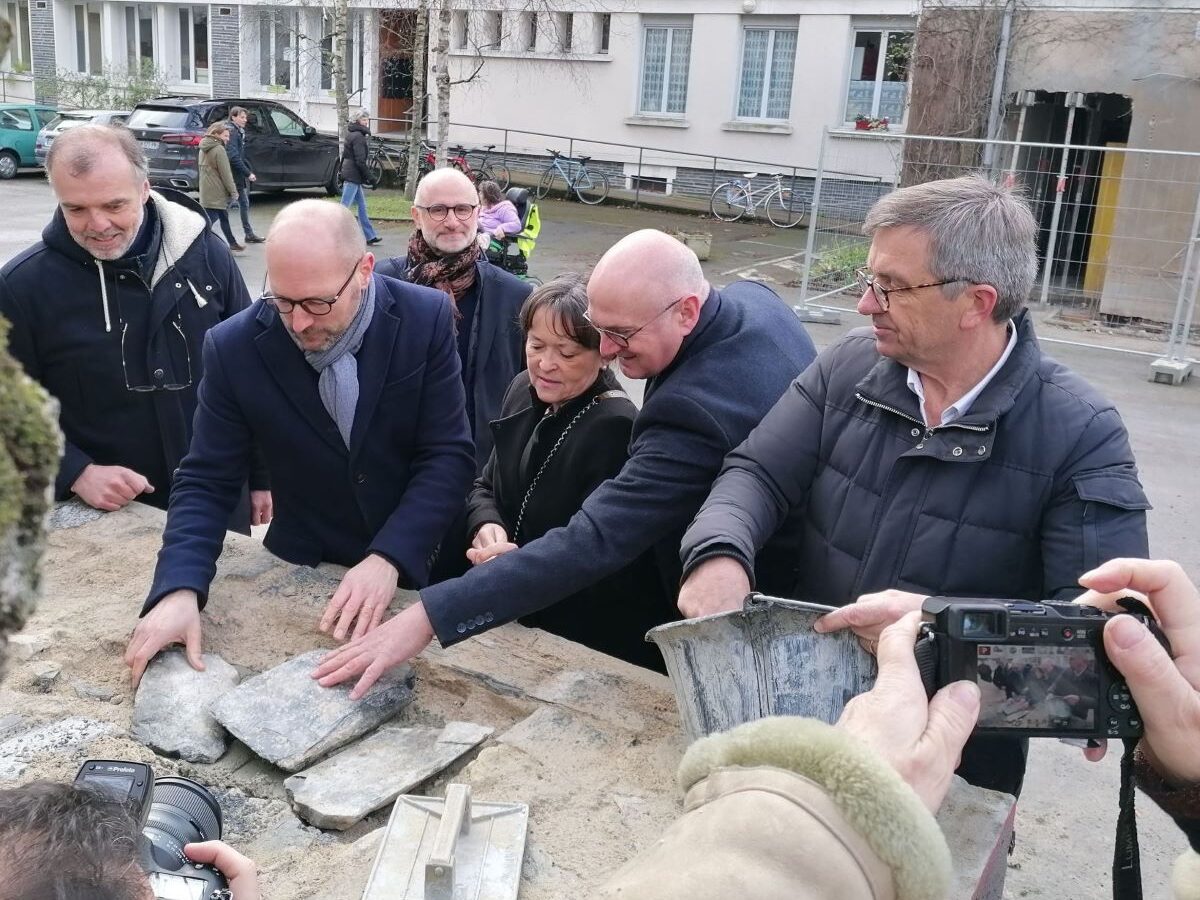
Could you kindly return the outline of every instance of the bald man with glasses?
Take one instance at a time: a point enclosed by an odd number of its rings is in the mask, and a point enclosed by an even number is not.
[[[202,669],[200,616],[222,547],[225,520],[256,444],[264,455],[274,495],[274,518],[263,544],[288,563],[313,566],[329,561],[349,568],[319,623],[337,639],[362,636],[378,624],[397,587],[424,587],[437,541],[464,503],[474,469],[450,300],[446,294],[379,275],[356,219],[340,205],[305,199],[286,207],[276,218],[266,240],[267,289],[256,304],[209,333],[202,350],[206,376],[200,385],[193,441],[179,469],[153,584],[125,656],[136,685],[151,657],[168,644],[183,643],[192,666]]]

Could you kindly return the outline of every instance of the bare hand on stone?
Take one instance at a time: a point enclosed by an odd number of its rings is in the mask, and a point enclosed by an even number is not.
[[[375,554],[368,554],[364,560],[346,573],[326,608],[319,626],[320,631],[327,633],[333,628],[333,637],[340,641],[346,638],[352,624],[354,628],[351,639],[356,640],[379,626],[384,614],[396,591],[399,571],[389,561]]]
[[[190,590],[179,590],[166,595],[139,622],[135,628],[124,656],[124,663],[131,668],[132,687],[135,691],[150,660],[166,646],[178,643],[184,644],[188,662],[196,670],[203,671],[205,666],[202,660],[201,639],[201,624],[197,594]]]
[[[83,501],[94,508],[106,511],[115,511],[124,507],[142,493],[154,493],[154,488],[145,477],[130,469],[119,466],[103,466],[95,464],[88,464],[72,485],[71,490]]]
[[[322,687],[331,687],[356,677],[360,678],[349,695],[351,700],[359,700],[388,669],[408,661],[429,645],[434,635],[432,626],[421,602],[417,602],[398,614],[386,623],[325,656],[312,675]]]
[[[684,618],[696,618],[741,609],[746,596],[750,591],[749,579],[741,563],[732,557],[718,556],[704,561],[690,573],[680,589],[677,605]]]
[[[270,490],[256,490],[250,492],[251,508],[251,525],[267,525],[273,520],[273,499]]]

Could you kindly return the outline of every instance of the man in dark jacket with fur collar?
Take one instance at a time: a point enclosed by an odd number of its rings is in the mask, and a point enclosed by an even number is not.
[[[211,233],[201,209],[182,194],[150,191],[144,154],[126,128],[85,125],[67,132],[52,147],[45,168],[60,205],[40,241],[0,269],[0,311],[11,323],[10,352],[60,402],[60,422],[66,441],[54,493],[61,500],[73,494],[95,508],[113,511],[136,499],[166,509],[175,470],[188,447],[201,369],[201,344],[208,329],[250,305],[248,291],[225,243]],[[270,495],[258,471],[252,479],[255,522],[270,520]],[[250,523],[244,510],[231,523],[244,528]]]
[[[822,353],[743,443],[729,455],[711,493],[683,539],[684,580],[678,606],[690,618],[736,608],[751,586],[754,558],[783,517],[800,510],[806,520],[798,554],[797,598],[844,607],[819,622],[821,631],[850,627],[871,647],[884,626],[919,606],[926,595],[1067,601],[1079,592],[1078,577],[1108,558],[1147,556],[1146,501],[1122,420],[1112,405],[1080,377],[1041,353],[1025,303],[1036,274],[1036,224],[1025,202],[975,176],[901,188],[876,203],[864,228],[873,237],[858,311],[872,318],[872,328],[856,330]],[[1024,770],[1024,746],[1014,738],[991,738],[969,742],[960,774],[977,785],[1018,794]]]

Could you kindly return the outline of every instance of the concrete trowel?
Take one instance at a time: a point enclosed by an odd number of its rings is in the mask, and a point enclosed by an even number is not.
[[[361,900],[517,900],[529,814],[527,804],[472,801],[468,785],[455,783],[448,785],[444,798],[404,795],[397,798]]]

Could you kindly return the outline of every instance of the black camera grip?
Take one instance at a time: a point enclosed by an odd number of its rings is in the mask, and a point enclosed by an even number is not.
[[[918,637],[914,652],[923,685],[928,698],[932,699],[937,689],[937,666],[938,656],[933,634],[924,628]]]

